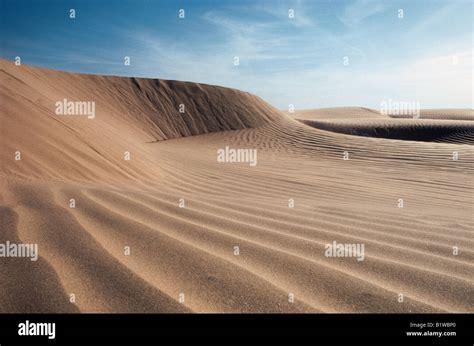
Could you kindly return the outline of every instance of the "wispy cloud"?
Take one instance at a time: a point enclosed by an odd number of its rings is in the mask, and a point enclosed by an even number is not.
[[[33,40],[27,37],[18,36],[16,30],[6,36],[5,52],[11,57],[20,52],[25,55],[25,62],[85,72],[184,80],[227,86],[255,93],[279,108],[286,108],[289,103],[301,108],[347,105],[357,105],[377,108],[383,98],[414,99],[426,107],[472,107],[472,51],[471,33],[470,3],[461,1],[452,4],[447,2],[411,2],[402,0],[398,3],[364,0],[344,2],[290,0],[286,1],[257,1],[243,5],[226,3],[205,7],[193,2],[182,5],[187,9],[187,17],[181,21],[176,18],[176,9],[162,10],[159,22],[154,18],[132,25],[104,25],[91,30],[89,23],[62,31],[65,35],[58,35],[58,30],[51,30],[45,39]],[[399,6],[405,9],[406,19],[398,20],[395,12]],[[131,65],[125,67],[122,60],[125,55],[131,56]],[[104,33],[108,40],[96,40],[99,31]],[[295,18],[288,18],[288,9],[294,9]],[[239,56],[240,66],[234,66],[234,56]],[[456,17],[456,25],[448,25],[452,17]],[[349,64],[342,64],[346,56]]]
[[[280,21],[286,21],[288,25],[292,25],[296,27],[310,27],[316,25],[316,21],[315,17],[310,15],[311,11],[307,1],[299,0],[294,1],[274,1],[270,3],[265,3],[260,5],[256,3],[255,11],[260,11],[269,15]]]
[[[470,105],[470,79],[465,76],[469,74],[468,68],[472,66],[472,54],[462,52],[457,54],[457,65],[450,64],[454,55],[445,55],[434,49],[415,59],[402,59],[398,57],[380,59],[371,55],[363,46],[358,46],[357,30],[333,32],[323,27],[314,20],[306,23],[307,28],[293,31],[281,29],[289,25],[286,18],[288,5],[284,4],[270,10],[259,5],[246,11],[271,15],[265,20],[224,11],[206,11],[201,18],[211,24],[216,31],[225,33],[222,41],[209,43],[200,49],[190,50],[188,46],[164,42],[160,43],[160,39],[153,35],[141,36],[141,45],[148,49],[140,54],[156,61],[164,75],[180,79],[191,79],[207,83],[224,85],[254,92],[281,108],[286,108],[289,103],[301,108],[341,105],[356,105],[377,107],[383,99],[416,99],[427,107],[442,106]],[[386,5],[371,6],[368,1],[358,1],[342,10],[342,17],[349,26],[359,26],[367,18],[388,9]],[[233,56],[240,56],[241,66],[233,66]],[[343,56],[349,56],[349,66],[343,65]],[[447,95],[448,90],[456,90],[456,95]],[[417,25],[413,30],[419,30]]]
[[[347,26],[352,28],[359,25],[366,19],[377,14],[385,11],[390,5],[390,3],[377,0],[358,0],[346,7],[343,12],[339,17],[339,20]]]

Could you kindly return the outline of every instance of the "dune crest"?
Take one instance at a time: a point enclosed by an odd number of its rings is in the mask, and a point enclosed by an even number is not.
[[[135,173],[124,167],[122,157],[125,150],[132,154],[144,150],[143,144],[158,141],[221,131],[258,127],[272,122],[281,116],[279,112],[256,96],[233,89],[194,83],[151,79],[118,77],[68,73],[24,65],[20,66],[5,60],[0,60],[1,106],[3,126],[1,159],[5,164],[4,170],[13,174],[24,175],[26,171],[33,172],[33,168],[29,166],[24,170],[9,159],[13,152],[20,151],[24,157],[33,157],[38,161],[34,169],[34,176],[64,176],[81,179],[108,176],[113,173],[129,176]],[[93,120],[89,116],[56,114],[56,103],[73,102],[94,102],[97,115]],[[62,173],[54,174],[49,167],[60,166]],[[90,171],[92,163],[97,167]]]
[[[287,113],[291,116],[296,119],[306,120],[327,119],[355,119],[353,118],[362,119],[387,119],[387,117],[376,110],[368,108],[360,107],[332,107],[328,108],[308,109],[296,110],[292,113]]]

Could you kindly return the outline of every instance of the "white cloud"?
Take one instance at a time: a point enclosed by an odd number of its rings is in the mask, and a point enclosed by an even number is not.
[[[388,99],[403,101],[419,101],[422,108],[472,108],[472,78],[473,58],[471,50],[451,55],[434,56],[396,65],[373,65],[370,69],[364,68],[341,67],[333,65],[327,65],[314,69],[275,74],[266,78],[267,84],[279,87],[268,90],[262,90],[262,96],[269,101],[278,100],[275,105],[281,108],[286,108],[289,103],[294,104],[298,109],[338,106],[362,106],[378,108],[381,102]]]
[[[204,44],[178,40],[174,41],[164,40],[155,34],[145,33],[129,33],[127,42],[133,42],[139,62],[134,62],[134,73],[142,76],[193,81],[236,88],[257,94],[278,108],[286,108],[290,102],[300,108],[308,108],[332,106],[364,106],[377,108],[382,100],[389,98],[402,101],[419,101],[422,107],[472,107],[472,52],[460,50],[455,54],[445,54],[455,47],[465,47],[465,37],[458,37],[429,51],[424,48],[422,57],[412,54],[392,55],[392,51],[374,54],[359,47],[359,37],[353,31],[337,33],[327,31],[313,22],[310,30],[301,29],[290,31],[276,30],[287,24],[275,16],[274,20],[259,21],[236,19],[235,13],[225,15],[221,12],[206,12],[202,19],[213,24],[218,32],[223,33],[221,41],[209,41]],[[361,14],[362,2],[358,2],[345,11],[346,15],[352,14],[352,23],[361,22],[380,8]],[[347,54],[350,58],[350,66],[343,66],[341,58]],[[237,67],[233,65],[233,56],[239,56],[241,65]],[[458,57],[457,64],[453,65],[453,55]],[[409,35],[409,31],[404,31],[404,35]]]

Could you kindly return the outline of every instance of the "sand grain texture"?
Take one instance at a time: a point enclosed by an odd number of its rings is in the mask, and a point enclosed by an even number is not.
[[[0,312],[454,312],[474,312],[473,168],[474,156],[472,141],[418,141],[356,136],[310,127],[273,108],[256,96],[228,88],[172,81],[73,74],[14,64],[4,60],[0,62],[1,165],[0,211],[2,219],[0,241],[38,243],[40,260],[0,258]],[[96,118],[56,115],[54,104],[62,99],[96,101]],[[258,149],[258,165],[217,163],[217,150],[225,147]],[[364,243],[366,259],[324,257],[325,243]],[[130,162],[123,159],[124,150],[132,153]],[[68,303],[70,293],[76,294],[76,304]],[[376,123],[386,120],[369,111]],[[22,161],[14,161],[15,151],[21,151]],[[69,199],[76,199],[76,208],[69,208]],[[185,114],[178,113],[179,104],[185,104]],[[295,208],[288,208],[288,199],[295,200]],[[123,255],[126,245],[132,250],[130,256]],[[453,150],[459,153],[458,161],[452,161]],[[404,208],[397,208],[398,199],[404,199]],[[179,199],[185,199],[185,208],[178,207]],[[459,255],[453,256],[453,246],[459,247]],[[234,255],[234,247],[238,245],[241,255]],[[295,302],[288,302],[289,293],[294,294]],[[349,160],[343,160],[343,152],[349,152]],[[404,295],[403,303],[398,302],[399,293]],[[186,300],[178,301],[182,292]]]

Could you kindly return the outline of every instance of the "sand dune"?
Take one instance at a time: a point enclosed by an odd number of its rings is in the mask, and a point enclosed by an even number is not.
[[[310,127],[273,108],[258,97],[232,89],[182,82],[72,74],[0,61],[0,113],[2,118],[0,211],[2,220],[1,241],[38,243],[40,260],[0,258],[0,312],[401,312],[474,312],[474,286],[473,189],[474,153],[468,141],[461,144],[407,141],[348,135]],[[54,103],[63,99],[96,101],[96,117],[55,115]],[[217,151],[224,147],[258,149],[258,164],[217,162]],[[365,244],[365,258],[325,257],[325,245],[333,242]],[[130,160],[124,160],[124,151],[131,152]],[[179,104],[185,104],[185,113],[179,113]],[[76,199],[76,208],[70,208],[70,199]],[[453,255],[453,246],[459,247],[459,255]],[[21,160],[15,160],[16,151],[21,152]],[[76,302],[68,301],[73,292]]]
[[[296,119],[307,120],[316,120],[323,119],[327,120],[350,119],[385,119],[389,118],[400,119],[413,119],[413,115],[395,114],[381,114],[380,111],[368,108],[360,107],[334,107],[332,108],[324,108],[312,109],[296,110],[292,113],[286,113],[290,116]],[[419,119],[452,120],[474,120],[474,109],[419,109]]]
[[[323,119],[355,119],[353,118],[362,119],[385,119],[388,117],[381,114],[377,111],[369,108],[359,107],[333,107],[331,108],[308,109],[300,110],[296,110],[292,113],[287,114],[291,116],[296,119],[308,120]]]
[[[470,120],[470,121],[474,120],[474,109],[420,109],[420,119],[426,119],[449,120]],[[401,115],[390,115],[391,117],[396,118],[411,118],[411,116]]]
[[[470,121],[450,120],[401,119],[394,120],[353,119],[355,120],[332,120],[328,121],[320,120],[302,120],[303,123],[322,130],[331,131],[352,135],[402,140],[443,142],[463,144],[474,144],[474,122]]]

